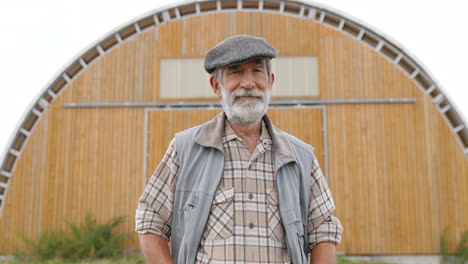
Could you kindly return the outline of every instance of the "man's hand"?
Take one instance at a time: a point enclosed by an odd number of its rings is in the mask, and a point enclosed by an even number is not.
[[[321,242],[314,247],[311,252],[311,258],[310,263],[313,264],[335,264],[335,260],[336,248],[335,244],[328,242]]]
[[[169,249],[168,245],[165,240],[161,237],[157,235],[153,234],[139,234],[140,245],[142,250],[146,261],[146,263],[153,264],[173,264],[173,262]]]

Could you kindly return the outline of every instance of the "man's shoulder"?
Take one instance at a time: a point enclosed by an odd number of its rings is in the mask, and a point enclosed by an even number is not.
[[[177,132],[176,135],[179,134],[185,135],[189,134],[193,134],[197,132],[198,131],[204,127],[202,126],[204,126],[209,122],[207,122],[196,126],[188,128],[184,130]]]
[[[193,139],[205,129],[207,125],[210,121],[198,125],[184,130],[183,130],[176,133],[176,140],[190,139],[194,140]]]
[[[294,150],[298,150],[303,151],[310,153],[313,153],[314,149],[312,146],[304,142],[298,138],[280,129],[273,124],[268,116],[269,115],[266,115],[264,121],[270,130],[269,132],[275,137],[275,134],[279,142],[286,140],[287,141],[287,145],[290,145]],[[282,143],[279,144],[282,145]]]
[[[187,136],[192,136],[192,139],[201,133],[203,133],[209,126],[211,127],[215,126],[220,122],[224,124],[223,119],[223,111],[216,116],[212,119],[206,122],[201,124],[184,130],[177,133],[176,134],[176,135]]]
[[[314,153],[313,152],[315,148],[309,144],[301,140],[293,135],[276,128],[278,132],[284,135],[290,144],[304,151],[310,152]]]

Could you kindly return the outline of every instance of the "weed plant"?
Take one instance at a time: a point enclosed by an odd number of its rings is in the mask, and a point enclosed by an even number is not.
[[[36,259],[43,260],[60,259],[65,260],[96,259],[109,258],[122,256],[123,252],[122,240],[126,237],[127,233],[116,233],[115,228],[122,223],[124,217],[117,217],[110,220],[103,224],[99,224],[92,216],[88,215],[82,224],[78,225],[67,221],[68,230],[48,231],[41,233],[37,239],[23,238],[27,248],[26,253],[16,255],[24,259],[28,259],[32,260]]]
[[[466,230],[462,235],[462,237],[458,243],[455,251],[454,254],[450,254],[448,247],[448,242],[446,237],[446,233],[442,236],[440,240],[441,256],[441,264],[464,264],[468,263],[468,230]]]

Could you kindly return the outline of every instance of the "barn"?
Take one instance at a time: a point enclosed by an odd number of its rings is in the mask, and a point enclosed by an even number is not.
[[[19,124],[1,158],[0,183],[0,254],[11,254],[22,244],[21,235],[37,236],[41,232],[63,227],[66,220],[78,223],[89,213],[101,221],[117,216],[127,216],[121,231],[132,232],[138,197],[176,132],[209,120],[221,111],[219,104],[212,94],[207,75],[201,67],[205,53],[225,37],[238,34],[247,34],[263,37],[277,49],[279,56],[272,65],[277,77],[268,114],[278,127],[313,145],[333,193],[337,208],[336,213],[345,229],[339,251],[349,255],[418,254],[436,254],[440,252],[439,238],[445,234],[452,249],[464,230],[468,230],[468,127],[457,109],[446,97],[446,93],[424,66],[405,49],[374,28],[339,11],[306,1],[246,0],[221,0],[196,1],[192,0],[148,12],[105,35],[79,54],[44,87]],[[138,249],[137,235],[132,233],[125,242],[126,247]]]

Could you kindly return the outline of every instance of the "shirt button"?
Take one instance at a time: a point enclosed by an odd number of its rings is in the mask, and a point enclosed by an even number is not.
[[[249,193],[248,198],[252,200],[253,198],[253,194],[251,193]]]
[[[254,224],[252,223],[250,223],[249,226],[250,229],[253,229],[254,228]]]

